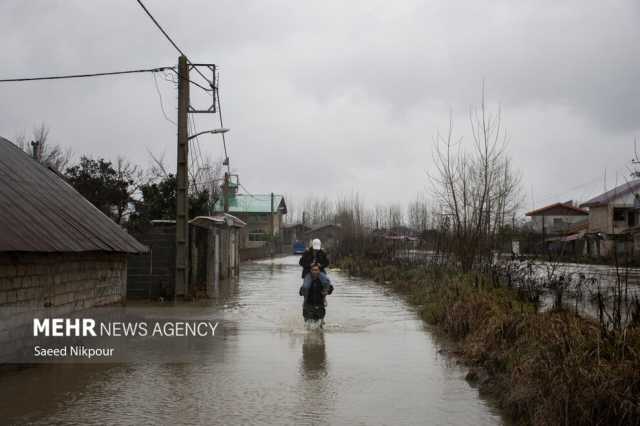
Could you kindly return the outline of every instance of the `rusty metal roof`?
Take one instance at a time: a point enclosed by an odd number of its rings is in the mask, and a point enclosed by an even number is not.
[[[589,214],[586,210],[576,207],[571,204],[567,203],[562,203],[558,202],[529,212],[524,215],[529,216],[541,216],[546,214],[548,215],[567,216],[577,216],[581,215],[585,216]]]
[[[95,251],[139,253],[148,251],[147,247],[140,243],[98,209],[54,172],[36,161],[8,140],[0,137],[0,252],[78,252]]]

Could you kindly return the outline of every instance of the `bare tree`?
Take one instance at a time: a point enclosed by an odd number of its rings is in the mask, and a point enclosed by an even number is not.
[[[31,156],[34,156],[36,160],[50,168],[61,174],[69,165],[72,157],[72,153],[71,149],[63,149],[59,144],[54,145],[50,144],[48,140],[50,131],[49,127],[43,123],[33,128],[32,135],[32,140],[28,142],[28,139],[24,133],[16,136],[14,143]]]
[[[429,204],[426,198],[423,194],[419,194],[414,202],[410,202],[407,211],[408,225],[416,231],[421,233],[425,231],[429,228],[429,221],[430,217],[429,210]]]
[[[483,88],[480,107],[471,110],[469,120],[473,138],[471,149],[465,149],[461,138],[453,139],[453,122],[451,118],[447,135],[436,134],[434,159],[436,170],[435,174],[430,176],[436,200],[441,205],[441,214],[447,218],[446,224],[452,236],[450,248],[465,271],[472,268],[480,256],[488,258],[497,245],[496,235],[515,210],[520,200],[519,192],[520,178],[513,170],[507,150],[508,140],[502,127],[500,110],[494,114],[487,110]]]
[[[123,200],[115,205],[115,216],[114,220],[118,223],[126,221],[133,210],[131,203],[135,194],[138,192],[139,186],[142,180],[142,171],[138,166],[134,165],[127,161],[122,157],[118,157],[116,164],[116,172],[118,181],[122,183],[122,190],[126,194],[120,199]]]

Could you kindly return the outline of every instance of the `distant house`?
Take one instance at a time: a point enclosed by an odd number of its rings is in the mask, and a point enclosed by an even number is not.
[[[311,229],[310,227],[304,224],[300,223],[294,224],[284,224],[282,227],[282,231],[281,233],[283,242],[288,250],[290,245],[294,244],[297,241],[302,241],[306,239],[305,233]]]
[[[612,254],[612,249],[616,248],[619,253],[624,252],[640,245],[640,241],[633,242],[639,239],[640,221],[640,178],[618,186],[583,203],[581,207],[589,209],[589,217],[588,236],[590,240],[588,247],[588,254],[607,256]]]
[[[61,317],[87,308],[121,302],[126,299],[127,273],[127,255],[143,253],[149,250],[94,206],[53,171],[33,159],[9,141],[0,137],[0,362],[18,352],[30,330],[34,317]]]
[[[578,207],[574,206],[572,202],[565,202],[563,203],[555,203],[526,213],[526,216],[531,218],[529,225],[532,231],[542,234],[549,235],[557,235],[566,233],[569,229],[577,224],[586,220],[589,215],[588,211]]]
[[[339,239],[340,231],[340,225],[333,223],[324,223],[311,226],[304,234],[307,245],[314,239],[320,239],[324,248],[330,249],[336,246]]]
[[[283,196],[275,194],[241,194],[233,189],[228,201],[228,213],[243,221],[247,226],[242,229],[240,236],[240,248],[256,248],[264,246],[266,242],[280,235],[283,225],[283,217],[287,212],[286,204]],[[224,212],[224,206],[222,202],[218,202],[215,207],[215,212]]]

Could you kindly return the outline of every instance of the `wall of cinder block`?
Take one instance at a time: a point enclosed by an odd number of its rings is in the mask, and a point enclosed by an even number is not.
[[[100,253],[36,253],[12,254],[0,253],[0,361],[5,359],[32,335],[33,318],[60,317],[96,306],[102,306],[123,302],[126,298],[127,270],[127,258],[126,254]]]

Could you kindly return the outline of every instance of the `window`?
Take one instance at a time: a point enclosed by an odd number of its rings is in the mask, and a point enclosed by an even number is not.
[[[637,213],[633,211],[630,211],[628,214],[628,226],[630,227],[634,227],[636,224],[636,217]]]
[[[619,222],[620,221],[625,221],[626,217],[625,212],[625,210],[620,208],[614,208],[613,211],[613,221]]]

